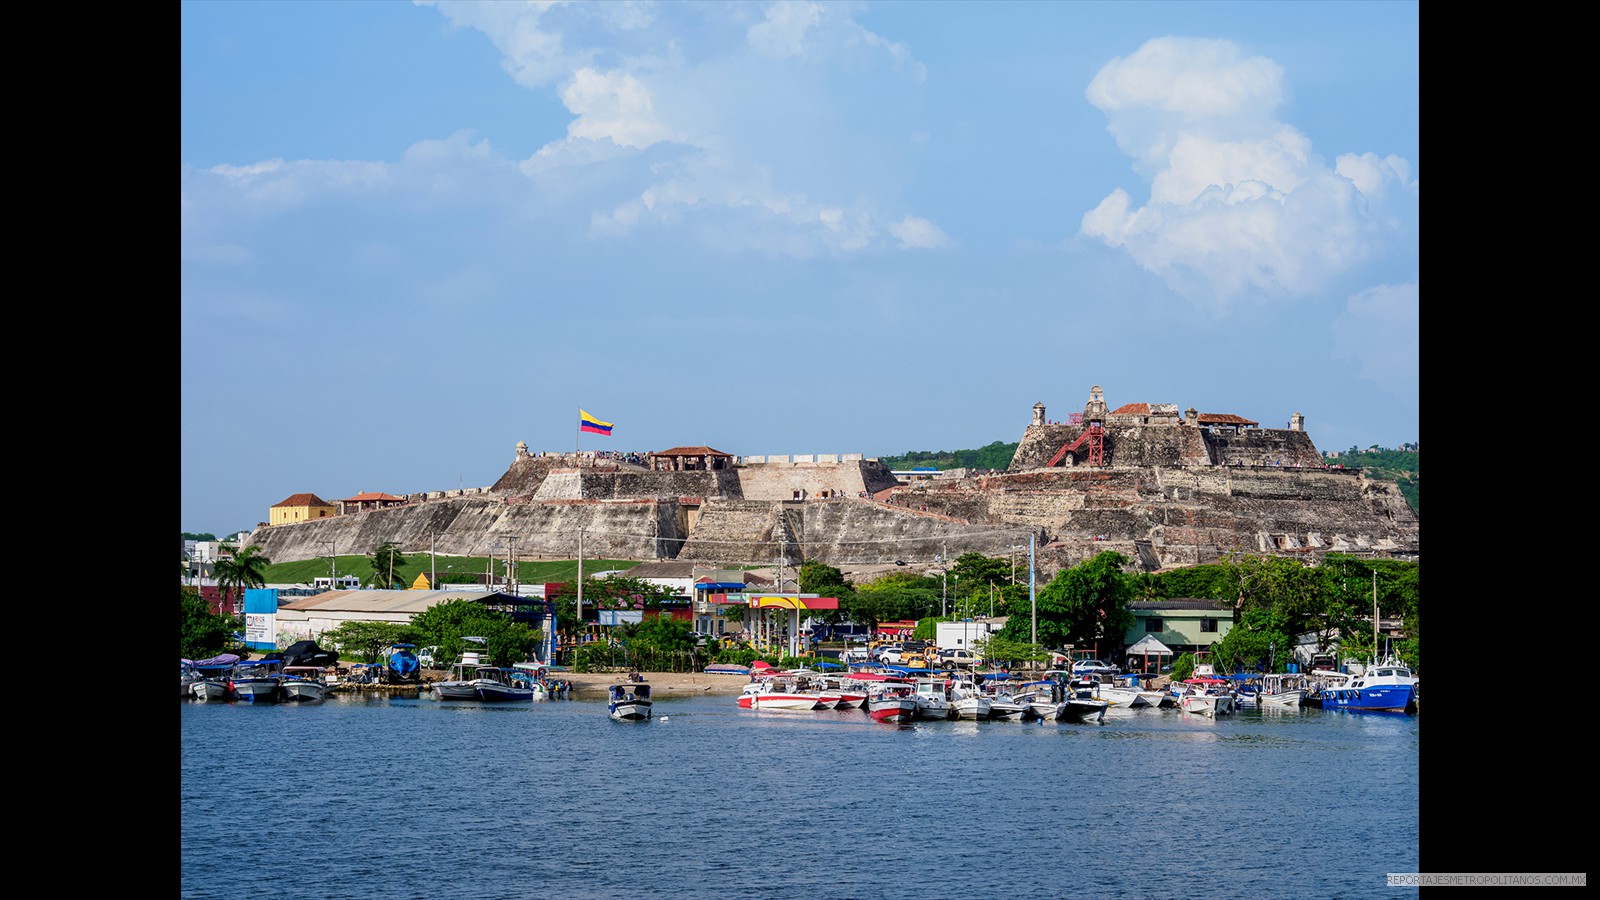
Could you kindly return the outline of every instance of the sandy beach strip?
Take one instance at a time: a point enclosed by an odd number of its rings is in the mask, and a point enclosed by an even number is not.
[[[747,675],[731,675],[696,673],[640,672],[643,681],[651,686],[653,697],[678,697],[696,695],[737,696],[750,681]],[[626,673],[582,673],[555,671],[550,673],[549,678],[570,681],[573,686],[573,699],[606,699],[609,687],[614,684],[626,683]]]

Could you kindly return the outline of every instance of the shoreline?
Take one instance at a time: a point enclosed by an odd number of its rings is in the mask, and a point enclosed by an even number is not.
[[[651,686],[653,697],[710,695],[715,696],[737,696],[749,682],[748,675],[726,674],[651,672],[640,672],[643,682]],[[594,673],[552,672],[551,677],[568,681],[572,684],[572,699],[607,699],[609,687],[614,684],[626,683],[626,673]]]

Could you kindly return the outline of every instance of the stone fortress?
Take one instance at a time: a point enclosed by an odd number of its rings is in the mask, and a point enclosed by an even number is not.
[[[903,483],[880,461],[857,454],[739,457],[707,447],[684,447],[643,455],[532,454],[519,441],[512,464],[490,488],[409,495],[405,505],[258,529],[246,540],[276,562],[369,552],[389,540],[410,554],[576,558],[595,558],[691,560],[714,567],[798,565],[810,559],[834,565],[895,563],[922,566],[970,552],[1001,557],[1025,551],[1032,536],[1042,577],[1110,549],[1121,552],[1146,572],[1214,561],[1234,552],[1288,556],[1315,564],[1327,551],[1413,560],[1419,557],[1419,522],[1393,482],[1369,478],[1359,469],[1327,468],[1296,412],[1283,429],[1265,429],[1238,415],[1181,411],[1173,404],[1131,403],[1110,411],[1096,385],[1082,411],[1055,423],[1037,403],[1010,466],[1004,471]]]

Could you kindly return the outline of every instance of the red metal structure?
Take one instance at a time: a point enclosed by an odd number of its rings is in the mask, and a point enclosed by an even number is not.
[[[1066,454],[1075,450],[1087,442],[1088,450],[1087,464],[1093,466],[1104,466],[1104,430],[1101,422],[1093,419],[1085,431],[1075,440],[1062,446],[1047,463],[1045,467],[1052,467],[1058,464]]]

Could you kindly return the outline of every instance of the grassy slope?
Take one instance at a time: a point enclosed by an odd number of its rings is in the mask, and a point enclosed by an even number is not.
[[[429,575],[433,567],[441,580],[453,573],[484,574],[489,564],[485,557],[441,556],[433,561],[427,553],[406,555],[407,565],[396,567],[394,578],[408,588],[420,574]],[[269,584],[310,584],[314,578],[327,576],[331,573],[328,558],[322,558],[275,564],[266,567],[265,581]],[[577,560],[551,560],[547,561],[519,561],[516,566],[519,584],[572,581],[576,578],[578,567]],[[336,567],[339,575],[355,575],[365,584],[372,574],[371,566],[366,556],[337,556]],[[586,575],[601,571],[633,568],[639,561],[603,559],[586,559],[582,565]],[[504,558],[495,561],[494,572],[497,578],[504,574]]]

